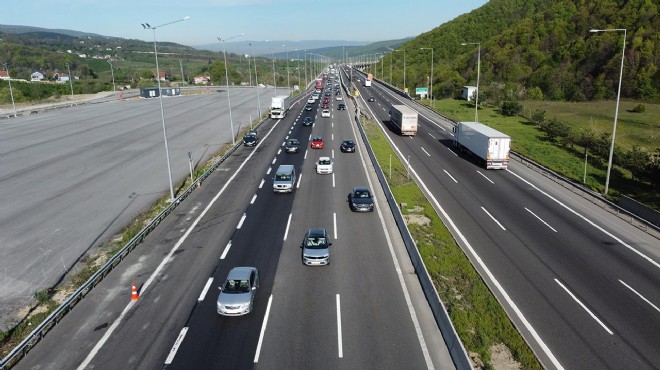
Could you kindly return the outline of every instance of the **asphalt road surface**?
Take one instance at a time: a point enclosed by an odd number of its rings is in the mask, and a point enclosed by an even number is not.
[[[0,258],[0,328],[16,321],[15,313],[32,300],[36,291],[54,285],[86,251],[105,242],[164,194],[170,194],[159,99],[132,99],[63,109],[1,121],[0,128]],[[231,141],[229,113],[226,90],[221,89],[204,94],[162,98],[174,184],[189,175],[188,151],[192,153],[195,167]],[[231,88],[231,97],[234,131],[237,132],[258,117],[257,91],[253,88]],[[266,113],[271,97],[283,93],[283,89],[260,89],[261,110]]]

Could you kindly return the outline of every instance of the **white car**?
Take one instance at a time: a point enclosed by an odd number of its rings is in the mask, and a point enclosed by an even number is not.
[[[322,112],[321,116],[324,117],[329,117],[331,116],[330,111],[331,110],[326,109],[325,108]]]
[[[320,157],[317,163],[316,164],[316,170],[317,174],[332,174],[333,170],[333,163],[330,157]]]
[[[308,103],[312,104],[313,102],[314,104],[315,100],[313,97],[310,97],[307,102]]]
[[[337,102],[338,101],[344,100],[343,99],[341,95],[337,95],[336,98]]]

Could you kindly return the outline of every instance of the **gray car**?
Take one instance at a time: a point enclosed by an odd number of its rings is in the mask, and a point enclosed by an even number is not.
[[[300,144],[299,140],[295,139],[290,139],[286,142],[285,147],[285,151],[288,153],[297,153],[299,152]]]
[[[258,270],[254,267],[234,267],[229,273],[223,285],[219,287],[220,291],[217,302],[217,313],[224,316],[239,316],[247,314],[251,312],[253,307],[255,294],[259,284],[259,275]]]
[[[303,239],[302,247],[302,258],[303,264],[310,266],[317,265],[321,266],[330,264],[330,250],[329,248],[332,244],[329,239],[326,229],[322,228],[310,228]]]

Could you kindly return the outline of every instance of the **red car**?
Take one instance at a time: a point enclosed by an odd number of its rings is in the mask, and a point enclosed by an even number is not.
[[[329,104],[328,103],[324,103],[323,105],[322,103],[322,109],[327,109],[329,108]]]
[[[325,103],[329,103],[330,99],[329,101],[329,98],[324,98],[322,102]]]
[[[320,137],[314,137],[311,142],[311,148],[314,149],[321,149],[324,147],[324,143],[322,138]]]

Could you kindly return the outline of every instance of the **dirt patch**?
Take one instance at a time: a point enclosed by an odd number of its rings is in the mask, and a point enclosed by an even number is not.
[[[423,226],[429,225],[431,221],[430,219],[423,215],[413,214],[409,214],[411,215],[403,215],[403,217],[407,225],[414,224],[420,225]]]
[[[495,345],[490,348],[491,356],[491,365],[494,369],[499,370],[517,370],[521,369],[521,364],[514,359],[512,354],[508,347],[502,343],[500,343]]]

